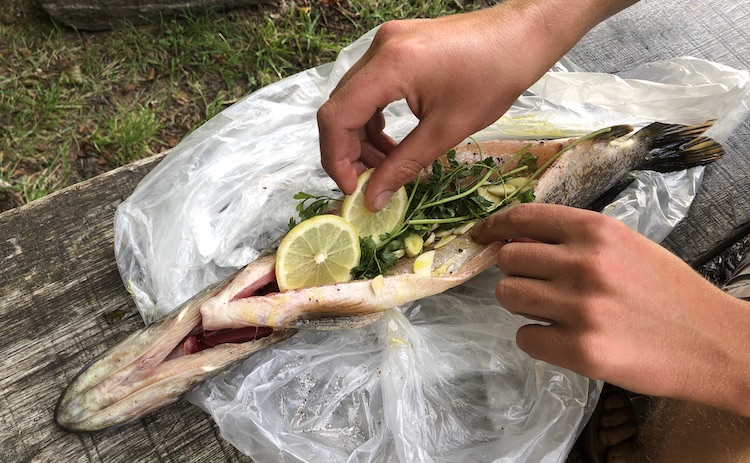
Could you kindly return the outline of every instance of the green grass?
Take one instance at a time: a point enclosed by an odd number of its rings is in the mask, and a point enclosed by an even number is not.
[[[339,50],[371,28],[387,20],[439,16],[461,11],[455,1],[433,0],[406,2],[392,0],[306,1],[286,4],[286,8],[259,8],[186,15],[137,26],[126,24],[117,30],[93,33],[76,31],[51,21],[32,0],[11,0],[0,20],[0,211],[37,199],[55,190],[174,146],[188,133],[244,95],[292,74],[334,60]]]

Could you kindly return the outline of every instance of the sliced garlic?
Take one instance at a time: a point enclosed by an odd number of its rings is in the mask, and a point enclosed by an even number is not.
[[[522,193],[534,188],[536,188],[537,184],[538,184],[538,180],[535,179],[535,180],[530,181],[528,185],[522,188],[520,191]]]
[[[448,229],[446,230],[441,230],[434,233],[437,238],[442,238],[446,236],[450,235],[453,233],[453,229]]]
[[[494,204],[497,204],[503,199],[498,196],[493,194],[488,191],[488,187],[481,187],[477,189],[477,191],[478,195],[484,199]]]
[[[425,239],[423,246],[426,247],[432,245],[436,238],[436,237],[435,233],[430,233],[430,234],[427,239]]]
[[[407,256],[411,257],[415,257],[421,253],[423,249],[424,240],[420,235],[416,234],[411,234],[404,239],[404,248]]]
[[[494,185],[487,187],[487,191],[492,194],[502,198],[510,194],[516,190],[516,187],[508,184],[497,184],[499,185]]]
[[[454,229],[453,232],[454,235],[462,235],[468,232],[475,224],[476,226],[477,221],[470,221]]]
[[[393,254],[397,260],[403,257],[406,253],[404,249],[399,249],[393,252]]]
[[[415,260],[413,266],[413,270],[415,274],[423,276],[431,276],[432,265],[434,260],[435,252],[436,251],[432,250],[424,253],[418,256]]]
[[[375,295],[378,296],[380,295],[383,289],[384,285],[384,277],[381,273],[371,280],[371,287]]]
[[[520,188],[521,187],[528,181],[528,177],[515,177],[508,179],[504,182],[508,185],[510,185],[516,188]]]

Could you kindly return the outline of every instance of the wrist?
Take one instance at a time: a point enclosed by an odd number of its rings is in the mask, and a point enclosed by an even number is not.
[[[490,27],[496,31],[496,36],[502,38],[507,37],[509,27],[516,37],[525,44],[523,56],[517,56],[525,67],[523,71],[527,72],[537,64],[545,63],[545,69],[533,69],[540,73],[545,72],[574,46],[585,34],[598,24],[616,13],[637,2],[637,0],[584,0],[573,2],[566,0],[507,0],[490,9]],[[506,43],[499,43],[503,47]]]
[[[704,379],[706,386],[702,389],[709,397],[713,397],[718,407],[746,417],[750,417],[750,350],[750,339],[748,335],[750,331],[750,302],[735,298],[725,294],[728,303],[713,313],[714,319],[713,327],[716,331],[716,342],[722,354],[720,361],[714,363],[716,370],[709,373]]]

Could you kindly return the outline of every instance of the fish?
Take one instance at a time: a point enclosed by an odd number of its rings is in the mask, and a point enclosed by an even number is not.
[[[503,243],[477,244],[468,233],[463,233],[436,251],[430,274],[424,275],[413,272],[414,258],[403,257],[383,276],[370,280],[357,280],[320,286],[280,291],[275,280],[275,257],[272,253],[261,256],[228,278],[204,289],[163,319],[135,332],[94,359],[77,374],[60,396],[55,411],[55,423],[69,432],[90,432],[127,424],[178,400],[193,387],[255,353],[287,339],[300,330],[354,329],[375,322],[388,309],[443,292],[467,281],[495,264],[495,256]],[[535,201],[585,208],[634,170],[645,169],[667,172],[708,164],[721,158],[724,152],[720,144],[704,135],[712,121],[692,126],[655,122],[639,130],[630,125],[612,126],[580,138],[530,141],[495,140],[478,143],[470,142],[457,146],[453,152],[457,162],[472,163],[490,158],[513,169],[520,151],[533,155],[544,168],[536,180]]]

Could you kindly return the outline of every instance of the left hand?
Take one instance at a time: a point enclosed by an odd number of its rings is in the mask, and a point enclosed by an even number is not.
[[[739,411],[737,394],[747,383],[750,344],[746,332],[750,324],[750,304],[729,296],[711,284],[674,255],[612,218],[589,211],[548,204],[522,204],[490,217],[473,232],[478,242],[512,240],[500,249],[496,263],[505,276],[496,287],[497,300],[510,312],[549,322],[548,326],[533,324],[522,326],[517,333],[517,345],[531,356],[596,379],[601,379],[634,392],[696,401],[747,414],[747,407]]]

